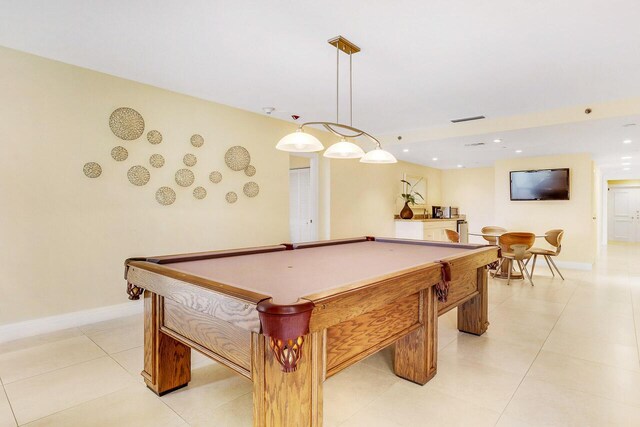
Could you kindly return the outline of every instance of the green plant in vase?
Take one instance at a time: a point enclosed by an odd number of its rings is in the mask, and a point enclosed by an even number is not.
[[[418,196],[421,201],[425,201],[421,194],[414,190],[415,186],[421,182],[423,178],[421,178],[413,184],[403,179],[401,181],[403,185],[403,192],[401,196],[405,203],[400,213],[400,218],[405,219],[410,219],[414,216],[413,212],[409,206],[409,204],[414,205],[416,204],[416,199]]]

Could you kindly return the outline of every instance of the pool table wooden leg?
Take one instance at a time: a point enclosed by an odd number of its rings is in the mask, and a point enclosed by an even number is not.
[[[423,385],[435,375],[437,370],[437,339],[438,307],[437,296],[435,290],[435,285],[421,291],[420,295],[422,305],[420,313],[420,327],[397,341],[395,345],[395,351],[394,368],[396,375],[413,382]]]
[[[280,426],[303,427],[320,427],[322,423],[322,386],[325,376],[324,347],[324,332],[316,332],[304,336],[304,341],[301,359],[298,363],[296,371],[287,373],[283,372],[281,366],[277,361],[269,345],[269,338],[261,334],[252,333],[252,370],[253,392],[253,426],[258,427],[276,427]]]
[[[187,385],[191,378],[191,352],[190,348],[164,333],[160,330],[162,322],[162,297],[146,290],[144,296],[144,369],[142,375],[148,388],[160,396]]]
[[[487,329],[489,324],[488,319],[488,303],[487,280],[488,270],[484,267],[480,267],[477,271],[478,295],[458,306],[458,329],[463,332],[470,333],[476,335],[482,335]]]

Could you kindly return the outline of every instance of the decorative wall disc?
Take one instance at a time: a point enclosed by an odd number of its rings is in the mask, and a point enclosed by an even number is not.
[[[171,188],[166,186],[158,189],[156,193],[155,197],[158,203],[162,205],[170,205],[174,203],[176,199],[176,195],[175,191]]]
[[[259,191],[259,187],[257,183],[255,182],[248,182],[244,185],[243,190],[244,194],[249,197],[254,197],[258,195]]]
[[[226,201],[229,203],[235,203],[237,200],[237,194],[234,192],[228,192],[225,197]]]
[[[195,177],[192,171],[188,169],[181,169],[176,172],[175,176],[175,180],[177,184],[183,187],[188,187],[194,183]]]
[[[149,161],[150,165],[155,168],[160,168],[164,165],[165,161],[164,157],[162,155],[158,154],[152,154],[154,155],[150,156]]]
[[[123,161],[127,159],[128,157],[128,152],[124,147],[120,146],[115,146],[111,151],[111,156],[114,160],[119,161]]]
[[[149,171],[144,166],[137,165],[130,168],[127,173],[128,180],[133,184],[137,186],[143,186],[147,184],[150,179],[150,175]]]
[[[256,169],[254,166],[250,165],[244,169],[245,174],[250,177],[255,175],[256,171]]]
[[[152,130],[147,133],[147,138],[148,142],[155,145],[161,143],[163,139],[162,135],[159,131],[155,130]]]
[[[141,114],[132,108],[122,107],[113,111],[109,119],[109,125],[113,133],[119,138],[125,140],[134,140],[138,138],[143,134],[145,126],[144,120]]]
[[[102,168],[101,167],[98,163],[94,162],[87,162],[83,167],[83,173],[89,178],[96,178],[100,176],[102,172]]]
[[[183,163],[187,166],[191,167],[195,165],[197,162],[197,158],[195,155],[191,154],[185,154],[183,158]]]
[[[222,178],[222,174],[218,171],[214,171],[210,173],[209,178],[212,183],[217,183],[221,182]]]
[[[201,147],[204,143],[204,139],[201,135],[197,134],[193,134],[190,140],[192,146],[197,147]]]
[[[250,163],[250,155],[249,151],[245,148],[241,146],[234,146],[229,148],[225,154],[225,162],[229,168],[235,171],[239,171],[245,169]]]
[[[197,186],[193,191],[193,196],[197,199],[203,199],[206,197],[207,193],[206,189],[200,186]]]

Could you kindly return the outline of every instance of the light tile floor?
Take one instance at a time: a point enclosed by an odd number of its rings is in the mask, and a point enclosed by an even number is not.
[[[392,350],[388,348],[326,381],[324,391],[324,418],[326,426],[564,426],[640,426],[640,365],[638,355],[640,332],[640,245],[612,245],[600,256],[594,271],[564,271],[566,280],[551,277],[548,269],[536,268],[535,287],[516,280],[508,287],[504,281],[490,280],[490,328],[482,338],[457,332],[455,310],[440,318],[438,375],[423,388],[395,377],[392,371]],[[140,375],[142,367],[142,316],[133,316],[0,345],[0,427],[31,426],[251,426],[251,382],[198,354],[193,355],[193,378],[189,387],[159,398],[145,388]]]

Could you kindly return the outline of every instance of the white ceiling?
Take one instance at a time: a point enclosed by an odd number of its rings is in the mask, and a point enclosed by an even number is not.
[[[0,0],[0,45],[257,112],[268,105],[303,116],[300,121],[335,119],[335,51],[325,41],[340,33],[360,46],[363,51],[354,56],[354,124],[372,133],[392,133],[444,125],[449,119],[482,114],[492,118],[640,96],[640,2],[636,0],[504,0],[482,1],[457,0],[383,1],[216,1],[208,0],[174,1]],[[538,129],[539,134],[517,133],[512,136],[532,153],[548,154],[559,151],[583,151],[584,140],[567,137],[567,129]],[[602,141],[585,144],[596,149],[615,140],[617,134],[604,132]],[[478,165],[492,158],[478,153]],[[429,142],[421,150],[432,153]],[[423,159],[401,156],[414,162]],[[578,124],[577,135],[585,130]]]

